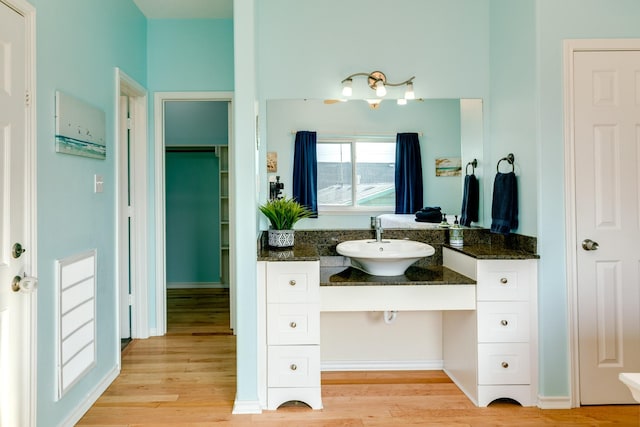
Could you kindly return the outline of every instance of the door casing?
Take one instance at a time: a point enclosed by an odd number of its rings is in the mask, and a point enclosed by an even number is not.
[[[573,63],[572,59],[575,52],[582,51],[609,51],[640,50],[640,39],[578,39],[564,41],[564,50],[563,54],[564,66],[564,148],[565,166],[565,235],[567,262],[566,271],[568,309],[569,317],[568,321],[570,346],[570,407],[580,407],[579,367],[578,314],[577,257],[576,206],[575,197],[576,181],[574,123]]]
[[[118,321],[117,333],[120,334],[120,311],[125,308],[121,298],[123,282],[129,280],[129,268],[132,283],[131,296],[131,338],[149,338],[148,313],[148,266],[147,244],[148,240],[146,223],[148,199],[147,188],[147,124],[148,118],[146,89],[118,68],[115,69],[116,90],[116,110],[115,114],[116,156],[118,160],[116,168],[116,187],[118,191],[116,214],[117,222],[117,242],[118,254],[116,258],[119,283],[117,290],[117,308],[116,317]],[[132,142],[129,154],[124,150],[127,124],[120,119],[125,115],[121,110],[120,95],[129,96],[130,122],[130,137]],[[127,190],[121,184],[126,184],[127,164],[130,160],[132,162],[129,186],[131,194],[131,209],[124,205],[123,199]],[[131,236],[127,239],[123,229],[127,226],[127,214],[132,218]],[[124,259],[127,252],[131,240],[131,253]],[[118,346],[118,357],[120,361],[120,350]]]
[[[233,102],[233,92],[156,92],[154,97],[155,169],[155,198],[156,214],[155,218],[156,264],[156,285],[155,292],[156,328],[150,330],[151,335],[161,336],[166,334],[167,327],[166,310],[166,251],[165,214],[166,210],[165,199],[165,153],[164,130],[164,101],[224,101]],[[230,240],[230,293],[231,327],[234,328],[235,302],[235,268],[233,260],[235,256],[233,252],[235,247],[234,242]],[[233,138],[231,122],[231,109],[229,109],[229,145],[230,165],[234,152]],[[230,194],[233,194],[234,179],[231,171],[230,178]],[[234,217],[231,213],[229,228],[233,229]]]

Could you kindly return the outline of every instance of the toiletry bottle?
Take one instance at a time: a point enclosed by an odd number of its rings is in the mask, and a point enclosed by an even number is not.
[[[451,246],[456,247],[463,247],[463,230],[459,224],[458,217],[456,214],[454,223],[450,229],[450,240],[449,242]]]

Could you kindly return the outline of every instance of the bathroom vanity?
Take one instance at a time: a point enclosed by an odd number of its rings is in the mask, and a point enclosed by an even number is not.
[[[443,366],[446,373],[477,406],[484,406],[499,398],[514,399],[524,406],[535,405],[537,390],[537,324],[536,311],[537,256],[517,251],[492,252],[491,245],[478,245],[457,249],[441,246],[438,265],[410,267],[403,276],[385,277],[372,276],[347,266],[321,267],[317,246],[298,243],[291,251],[260,251],[258,259],[258,316],[265,321],[259,327],[266,332],[259,335],[260,400],[266,409],[275,410],[283,403],[292,400],[303,401],[316,410],[322,407],[320,380],[320,312],[361,311],[441,311],[443,315]]]

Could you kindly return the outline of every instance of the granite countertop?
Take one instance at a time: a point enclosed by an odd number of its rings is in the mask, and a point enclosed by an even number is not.
[[[374,276],[352,267],[320,267],[320,286],[382,286],[407,285],[476,285],[475,281],[454,271],[442,266],[417,267],[412,266],[407,269],[404,275],[396,276]]]
[[[472,245],[466,245],[460,248],[446,244],[443,246],[450,249],[470,256],[477,259],[509,259],[513,260],[532,259],[540,259],[539,255],[522,250],[506,248],[501,245],[482,244]]]
[[[280,249],[274,249],[267,246],[259,249],[257,259],[259,261],[318,261],[320,258],[316,246],[309,244],[296,244],[292,248]]]

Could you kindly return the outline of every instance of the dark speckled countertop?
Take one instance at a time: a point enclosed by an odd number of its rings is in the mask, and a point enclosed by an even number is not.
[[[460,248],[455,247],[445,244],[443,246],[455,251],[459,252],[477,259],[510,259],[514,260],[521,259],[539,259],[539,255],[529,252],[523,250],[507,248],[502,245],[483,244],[473,245],[466,245]]]
[[[460,285],[477,284],[474,280],[460,274],[445,267],[441,266],[418,267],[412,266],[407,269],[404,275],[396,276],[374,276],[352,267],[320,267],[320,286],[361,286],[384,285],[388,286],[397,285]]]
[[[316,261],[320,259],[316,246],[302,243],[303,244],[296,244],[292,248],[282,249],[273,249],[266,246],[260,248],[258,252],[257,261]]]
[[[349,262],[332,264],[326,260],[342,260],[335,251],[336,244],[340,241],[359,238],[366,238],[371,232],[367,230],[353,231],[348,236],[342,231],[322,231],[316,232],[304,232],[296,233],[296,243],[294,247],[286,249],[270,249],[266,243],[266,234],[258,243],[258,261],[320,261],[320,278],[321,286],[411,285],[450,285],[457,284],[466,285],[477,283],[469,278],[442,266],[442,246],[477,259],[538,259],[539,257],[535,252],[535,239],[524,236],[511,236],[507,238],[492,235],[488,237],[482,230],[474,230],[469,239],[464,239],[470,243],[460,248],[455,248],[443,242],[445,235],[443,230],[435,230],[442,235],[431,236],[435,232],[431,229],[427,241],[436,248],[436,255],[430,257],[424,262],[420,261],[409,268],[404,275],[387,277],[370,275],[348,265]],[[419,236],[405,235],[407,233],[397,236],[419,240]],[[392,230],[399,233],[404,230]]]

